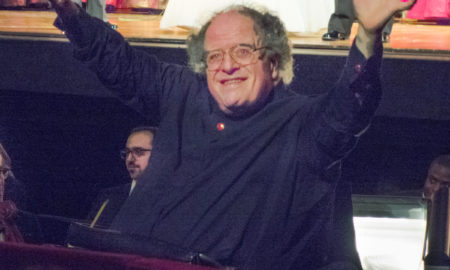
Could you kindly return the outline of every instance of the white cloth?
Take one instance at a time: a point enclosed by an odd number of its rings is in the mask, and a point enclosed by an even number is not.
[[[413,218],[394,218],[354,217],[354,222],[357,248],[364,270],[416,270],[423,269],[422,260],[422,254],[424,243],[426,220],[424,216],[417,219]],[[411,212],[411,214],[417,216],[418,213]]]
[[[133,191],[136,185],[136,181],[134,178],[132,181],[130,190],[129,194],[130,196]]]
[[[281,18],[288,32],[297,32],[301,33],[308,32],[316,32],[323,28],[327,27],[329,18],[334,11],[334,0],[241,0],[170,0],[168,3],[161,21],[160,27],[164,29],[176,26],[180,26],[194,28],[198,28],[210,18],[216,12],[232,4],[242,4],[257,7],[264,7]]]

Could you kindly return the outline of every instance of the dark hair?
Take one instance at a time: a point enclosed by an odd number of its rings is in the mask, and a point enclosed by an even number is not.
[[[446,154],[444,155],[440,155],[433,160],[430,167],[436,164],[445,167],[450,168],[450,154]]]
[[[0,155],[2,156],[4,164],[5,164],[5,167],[10,168],[11,168],[11,160],[8,154],[1,143],[0,144]]]
[[[254,30],[261,43],[261,47],[271,48],[264,50],[262,57],[275,63],[279,72],[279,77],[285,84],[289,84],[292,80],[293,76],[293,58],[291,52],[291,48],[284,25],[278,17],[271,14],[266,10],[260,10],[241,5],[232,5],[226,9],[215,14],[208,22],[203,25],[197,33],[192,33],[187,40],[187,51],[189,58],[190,67],[196,72],[201,74],[205,74],[206,66],[204,59],[205,52],[204,45],[206,32],[214,18],[221,14],[232,11],[236,11],[245,16],[250,18],[254,23]]]
[[[140,132],[144,131],[151,132],[154,136],[158,130],[158,128],[157,127],[149,126],[139,126],[134,128],[130,131],[129,135]]]

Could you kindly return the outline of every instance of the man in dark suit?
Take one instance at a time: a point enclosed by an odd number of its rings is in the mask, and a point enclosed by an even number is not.
[[[148,127],[144,126],[135,128],[131,131],[126,143],[126,147],[121,152],[121,156],[124,160],[130,177],[132,181],[126,184],[101,190],[94,202],[87,219],[92,221],[90,226],[98,225],[103,226],[107,226],[111,223],[113,219],[135,187],[137,181],[147,167],[151,154],[154,137],[157,129],[153,127]]]
[[[328,31],[322,36],[322,40],[327,41],[342,40],[346,39],[350,36],[351,30],[353,23],[357,17],[357,13],[356,15],[355,12],[352,0],[335,0],[335,12],[331,15],[328,26]],[[394,16],[389,21],[384,27],[382,31],[382,41],[385,42],[389,41],[389,37],[391,32],[394,21]]]

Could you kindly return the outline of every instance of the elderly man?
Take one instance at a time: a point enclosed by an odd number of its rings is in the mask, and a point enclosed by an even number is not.
[[[87,219],[92,221],[90,226],[100,225],[105,226],[109,226],[127,198],[129,197],[135,188],[136,182],[141,176],[148,165],[152,149],[153,141],[157,128],[153,127],[142,126],[132,129],[127,140],[125,148],[120,152],[121,157],[124,161],[128,172],[132,182],[130,183],[101,190],[93,204],[93,207],[88,215]]]
[[[292,78],[292,57],[286,32],[279,19],[269,13],[241,6],[233,6],[217,14],[187,41],[191,68],[161,62],[155,57],[133,48],[116,32],[89,16],[68,0],[52,0],[59,16],[56,22],[65,32],[75,49],[75,57],[89,65],[107,87],[116,92],[123,102],[144,114],[157,115],[159,129],[152,153],[152,161],[134,191],[113,222],[111,228],[128,235],[159,239],[171,245],[201,252],[223,264],[245,269],[318,269],[330,264],[329,256],[334,206],[334,192],[339,176],[341,161],[354,146],[360,135],[368,126],[380,99],[379,68],[382,54],[381,29],[394,12],[411,7],[413,0],[355,0],[355,9],[361,26],[340,79],[331,91],[321,97],[306,97],[293,92],[288,85]]]

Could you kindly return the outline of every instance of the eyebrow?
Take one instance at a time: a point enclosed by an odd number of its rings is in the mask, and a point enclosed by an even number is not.
[[[256,46],[252,44],[246,43],[239,43],[235,45],[228,47],[230,48],[238,46],[243,46],[251,48],[256,48]],[[203,50],[208,53],[209,52],[219,51],[223,51],[225,49],[221,48],[217,48],[219,49],[205,50],[207,49]]]

